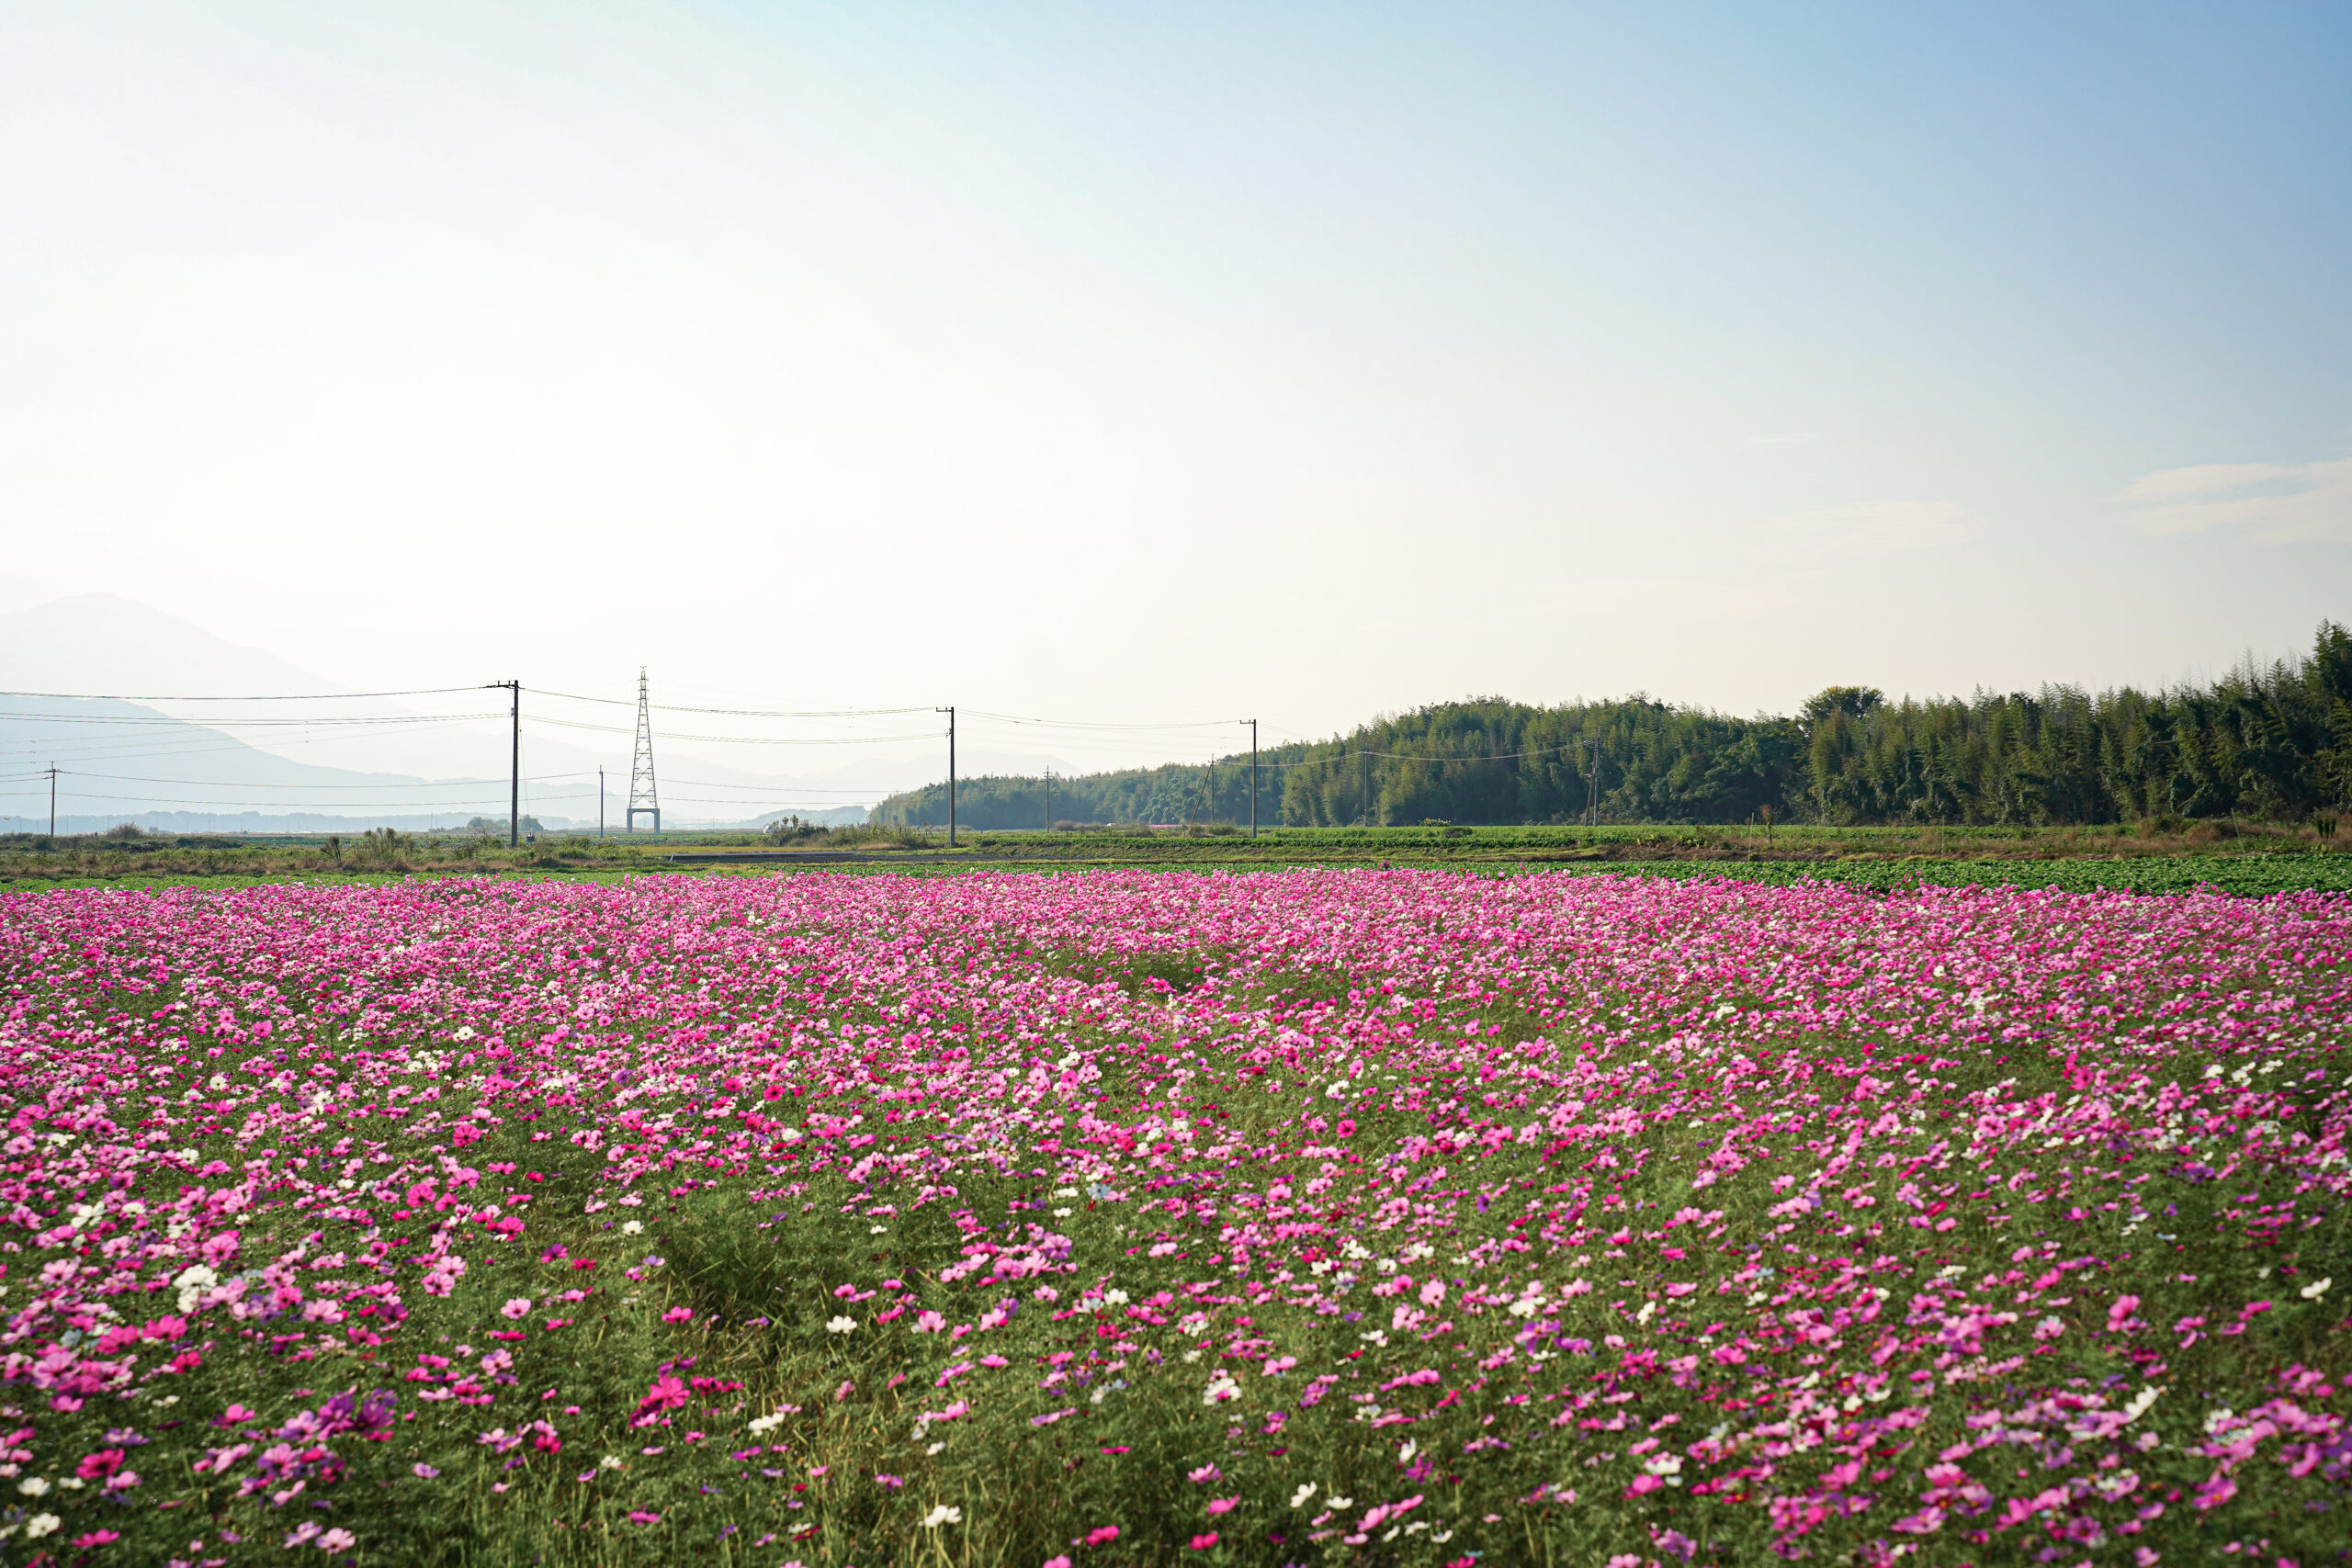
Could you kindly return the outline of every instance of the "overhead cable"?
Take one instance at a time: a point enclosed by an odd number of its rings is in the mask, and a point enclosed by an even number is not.
[[[933,711],[928,705],[919,706],[859,708],[830,710],[763,710],[690,706],[649,703],[653,711],[736,716],[800,718],[880,716]],[[530,695],[635,708],[634,701],[603,698],[526,687]]]
[[[338,782],[318,783],[296,781],[257,782],[215,779],[153,778],[138,775],[122,775],[73,769],[60,769],[61,776],[106,779],[109,781],[202,785],[229,788],[391,790],[398,789],[476,787],[506,784],[509,780],[497,778],[392,781],[351,783]],[[591,776],[592,769],[563,774],[526,778],[526,783]]]
[[[212,718],[195,728],[229,728],[273,727],[314,727],[334,725],[379,725],[468,722],[509,716],[494,712],[434,715],[403,714],[371,716],[318,716],[292,718]],[[0,718],[32,722],[156,727],[193,725],[191,721],[163,715],[137,716],[27,713],[0,711]]]
[[[974,716],[1002,722],[1046,728],[1112,730],[1153,730],[1208,728],[1227,728],[1249,722],[1245,719],[1226,719],[1154,723],[1135,723],[1113,721],[1067,720],[1013,716],[967,708],[961,711]]]
[[[478,685],[382,692],[299,694],[232,696],[207,695],[131,695],[18,691],[0,691],[0,697],[22,697],[85,701],[161,702],[256,702],[340,700],[452,694],[478,690]]]
[[[910,734],[867,737],[820,738],[756,737],[667,733],[662,739],[717,743],[767,745],[868,745],[900,741],[937,739],[937,732],[926,731]],[[524,723],[548,725],[614,734],[634,734],[633,728],[557,719],[526,713],[522,716]]]

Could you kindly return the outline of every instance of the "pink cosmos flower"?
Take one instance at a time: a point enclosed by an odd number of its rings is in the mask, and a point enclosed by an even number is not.
[[[683,1407],[688,1402],[688,1391],[684,1382],[674,1376],[664,1374],[655,1379],[637,1407],[639,1414]]]

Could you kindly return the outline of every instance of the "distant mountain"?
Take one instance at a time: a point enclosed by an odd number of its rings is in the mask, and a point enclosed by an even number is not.
[[[416,778],[481,777],[506,773],[509,752],[504,693],[490,690],[404,699],[351,698],[323,704],[230,703],[197,699],[305,695],[349,689],[258,648],[237,644],[153,606],[108,593],[89,592],[0,616],[0,690],[96,694],[148,699],[147,707],[175,719],[201,724],[287,719],[323,713],[379,722],[311,728],[279,722],[230,726],[254,750],[288,756],[305,763]],[[525,770],[534,775],[586,773],[590,781],[589,808],[593,818],[593,770],[613,758],[563,740],[527,737]],[[451,712],[485,716],[471,722],[437,722]]]
[[[143,603],[96,592],[62,599],[0,616],[0,685],[12,690],[158,695],[288,694],[335,690],[335,684],[260,649],[234,644]]]
[[[188,832],[351,830],[380,825],[417,828],[461,824],[471,816],[504,806],[506,781],[428,781],[412,774],[343,769],[299,761],[253,747],[231,733],[171,716],[152,706],[120,701],[0,695],[0,831],[40,830],[49,825],[50,784],[42,770],[58,767],[57,829],[65,833],[94,831],[127,820],[158,830]]]
[[[340,686],[263,649],[233,642],[153,606],[102,592],[66,598],[0,616],[0,831],[47,821],[47,784],[28,775],[52,763],[66,771],[59,827],[131,820],[168,830],[332,831],[395,820],[405,829],[503,813],[509,744],[502,690],[394,699],[349,697],[318,705],[177,700],[334,693]],[[779,814],[863,817],[865,802],[944,773],[944,750],[914,743],[865,752],[825,771],[767,772],[679,752],[661,734],[672,716],[657,714],[656,745],[667,824],[756,826]],[[526,808],[550,824],[595,825],[598,766],[605,768],[606,819],[617,825],[626,804],[630,745],[628,708],[590,710],[594,722],[614,727],[607,739],[577,741],[536,721],[582,716],[573,708],[524,689]],[[980,753],[967,745],[966,772],[1067,769],[1054,757]],[[838,749],[749,748],[753,755],[839,757]],[[370,719],[363,724],[304,726],[283,721],[321,714]],[[84,702],[7,694],[94,694],[109,701]]]

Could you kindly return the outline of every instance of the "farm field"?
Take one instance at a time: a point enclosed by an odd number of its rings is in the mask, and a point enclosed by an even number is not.
[[[1558,1564],[2328,1562],[2352,1549],[2346,1045],[2352,1039],[2352,900],[2330,892],[2115,891],[1370,867],[409,880],[0,893],[0,1113],[6,1117],[0,1562],[580,1564]]]
[[[647,872],[878,868],[932,873],[972,869],[1158,867],[1241,870],[1289,866],[1412,865],[1493,874],[1534,870],[1750,880],[1772,884],[1823,879],[1883,889],[1920,885],[2046,886],[2170,893],[2204,886],[2248,895],[2302,890],[2352,891],[2352,859],[2330,820],[2319,827],[2254,823],[1995,829],[1781,826],[1773,829],[1676,825],[1271,829],[1253,840],[1227,826],[965,833],[952,850],[942,833],[909,829],[846,829],[777,837],[703,831],[633,839],[550,835],[514,849],[479,838],[407,835],[246,840],[160,836],[0,837],[0,889],[336,880],[419,876],[604,876]]]

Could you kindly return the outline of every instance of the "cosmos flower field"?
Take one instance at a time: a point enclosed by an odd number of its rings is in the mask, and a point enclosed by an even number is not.
[[[0,1562],[603,1564],[1591,1563],[2334,1563],[2352,1546],[2346,1043],[2352,1032],[2352,899],[1841,887],[1364,871],[692,878],[72,891],[0,898]]]

